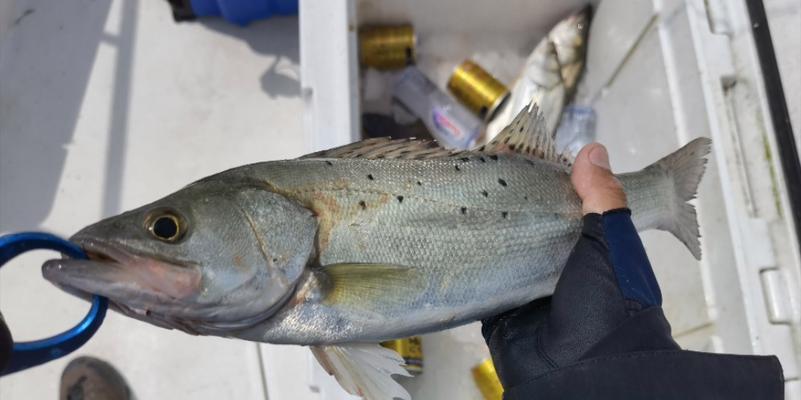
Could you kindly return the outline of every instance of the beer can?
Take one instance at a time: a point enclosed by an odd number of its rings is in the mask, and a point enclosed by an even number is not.
[[[382,70],[400,69],[414,62],[416,41],[415,34],[412,25],[401,25],[397,26],[371,26],[360,28],[359,33],[359,54],[361,66],[370,67]]]
[[[472,368],[472,374],[475,382],[485,400],[503,400],[503,387],[497,375],[492,359],[488,358]]]
[[[382,342],[381,345],[397,352],[405,361],[405,369],[413,375],[418,375],[422,373],[423,367],[423,352],[421,338],[418,336]]]
[[[509,96],[509,89],[502,83],[476,63],[468,59],[458,66],[452,74],[448,82],[447,87],[459,101],[486,121],[491,120],[495,113]]]

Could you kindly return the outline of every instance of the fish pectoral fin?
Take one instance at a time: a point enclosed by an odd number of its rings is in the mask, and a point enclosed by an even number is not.
[[[376,343],[352,343],[352,344],[312,346],[311,351],[321,365],[330,375],[334,376],[340,385],[349,393],[360,396],[366,400],[388,400],[399,399],[410,400],[411,396],[403,387],[393,379],[392,375],[412,376],[404,368],[404,360],[399,354]]]
[[[509,125],[504,128],[491,142],[474,150],[475,151],[498,154],[503,153],[516,153],[532,158],[536,158],[561,164],[569,167],[572,163],[571,158],[557,151],[553,137],[548,133],[545,119],[538,105],[533,101],[522,109]]]
[[[326,276],[327,288],[324,303],[367,310],[375,310],[382,305],[389,306],[404,302],[413,301],[417,293],[421,293],[425,287],[418,270],[413,268],[399,265],[376,264],[366,263],[344,263],[328,265],[322,268],[322,273]]]

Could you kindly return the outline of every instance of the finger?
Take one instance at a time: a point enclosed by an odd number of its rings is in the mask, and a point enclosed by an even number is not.
[[[626,195],[620,182],[611,171],[607,152],[604,146],[598,143],[593,143],[586,146],[579,152],[572,169],[571,180],[578,195],[582,201],[582,214],[595,213],[602,213],[611,209],[623,208],[627,206]]]

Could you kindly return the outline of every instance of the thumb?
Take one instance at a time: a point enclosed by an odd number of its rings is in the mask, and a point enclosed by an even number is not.
[[[579,153],[574,163],[571,175],[571,181],[578,195],[582,201],[582,214],[595,213],[602,213],[606,211],[627,206],[626,195],[620,182],[611,171],[607,152],[604,146],[598,143],[593,143],[584,147]]]

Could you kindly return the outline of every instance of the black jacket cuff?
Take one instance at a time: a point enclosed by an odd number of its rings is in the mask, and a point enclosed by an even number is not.
[[[582,399],[611,400],[640,399],[663,400],[706,399],[748,400],[763,399],[780,400],[784,398],[784,385],[781,366],[776,356],[757,356],[714,354],[675,350],[662,350],[627,353],[586,360],[548,373],[512,388],[506,388],[504,395],[504,400],[541,399]]]

